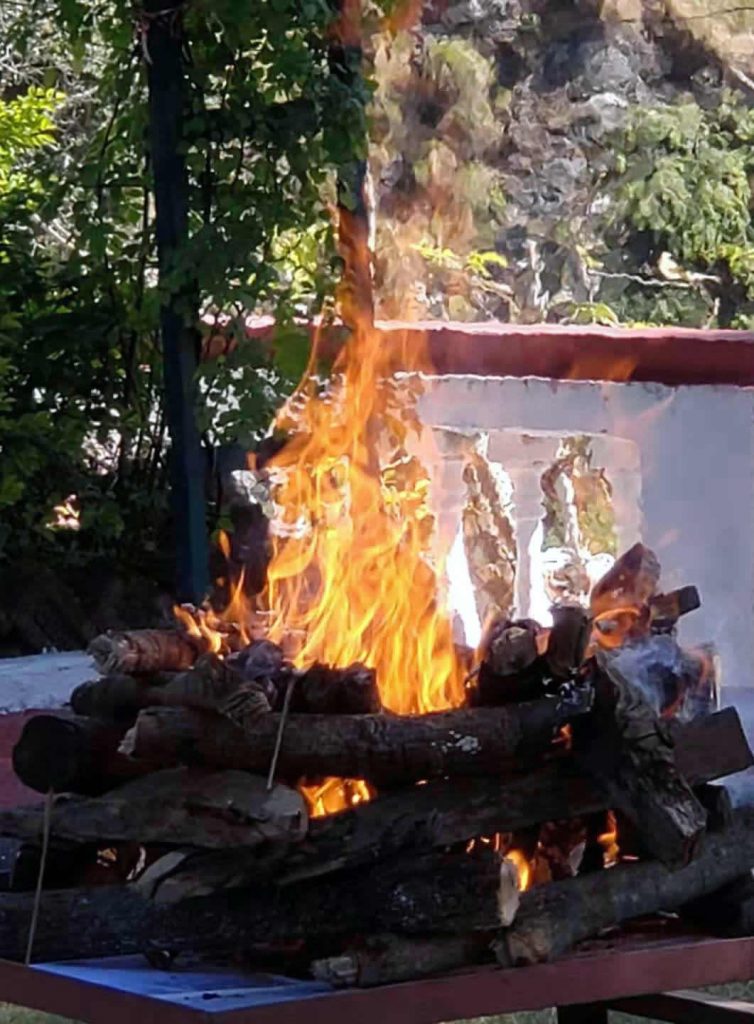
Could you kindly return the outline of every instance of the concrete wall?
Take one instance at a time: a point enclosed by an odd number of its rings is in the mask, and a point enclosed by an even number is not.
[[[621,524],[622,545],[641,539],[656,550],[663,564],[663,586],[667,589],[691,582],[699,588],[704,607],[686,618],[680,630],[682,643],[712,640],[720,647],[724,683],[733,686],[754,685],[754,405],[754,389],[719,386],[671,387],[642,383],[557,382],[533,378],[448,376],[428,378],[419,411],[425,425],[466,432],[490,431],[490,457],[494,457],[496,439],[502,453],[510,436],[557,437],[583,433],[632,442],[627,446],[606,443],[604,450],[608,478],[625,476],[616,489],[616,508]],[[455,496],[448,490],[438,498],[447,520],[454,517]],[[446,487],[455,474],[445,472]],[[446,522],[445,530],[452,531],[452,522]]]

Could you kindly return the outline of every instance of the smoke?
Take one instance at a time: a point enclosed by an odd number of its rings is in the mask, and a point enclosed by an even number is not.
[[[723,688],[721,698],[721,707],[733,706],[737,710],[746,736],[751,745],[754,740],[754,688]],[[731,796],[734,806],[754,805],[754,766],[745,771],[719,781],[726,787]]]

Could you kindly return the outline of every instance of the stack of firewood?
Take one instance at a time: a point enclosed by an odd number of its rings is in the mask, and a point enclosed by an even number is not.
[[[700,604],[694,587],[662,595],[656,557],[637,544],[593,590],[591,608],[556,608],[549,631],[529,619],[493,623],[470,673],[465,708],[400,717],[382,710],[375,672],[363,666],[295,668],[281,648],[262,638],[244,645],[237,630],[211,640],[182,630],[121,633],[98,637],[91,649],[102,676],[72,693],[70,713],[37,715],[28,722],[13,754],[21,781],[47,795],[45,804],[0,814],[5,892],[0,893],[0,957],[21,957],[26,947],[42,847],[45,884],[32,945],[36,960],[141,952],[160,965],[190,955],[231,957],[353,986],[396,981],[491,959],[512,966],[553,958],[583,940],[638,916],[676,910],[716,928],[747,929],[754,920],[754,897],[747,879],[754,864],[754,815],[732,807],[724,788],[709,783],[750,767],[752,756],[735,710],[715,711],[714,663],[708,651],[683,651],[674,636],[678,617]],[[316,815],[309,793],[328,778],[351,806],[334,814]]]

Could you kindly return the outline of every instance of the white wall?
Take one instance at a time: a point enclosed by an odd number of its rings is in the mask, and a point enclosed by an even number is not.
[[[685,618],[680,631],[684,644],[712,640],[720,647],[724,683],[733,686],[754,686],[754,389],[708,386],[673,388],[643,383],[559,382],[537,379],[448,376],[428,378],[419,411],[424,424],[464,431],[530,431],[534,434],[604,434],[634,442],[638,450],[641,479],[640,514],[636,519],[637,537],[656,550],[662,562],[664,589],[694,583],[700,590],[703,608]]]

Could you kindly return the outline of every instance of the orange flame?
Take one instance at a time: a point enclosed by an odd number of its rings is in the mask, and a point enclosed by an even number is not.
[[[523,852],[517,849],[511,849],[505,853],[505,858],[511,861],[514,865],[516,869],[518,877],[518,886],[520,891],[525,891],[530,887],[531,881],[531,866]]]
[[[431,369],[424,347],[409,343],[406,336],[388,347],[351,292],[348,298],[350,318],[356,326],[338,358],[330,386],[323,393],[311,372],[280,418],[279,425],[297,430],[288,445],[273,459],[272,468],[279,481],[273,500],[280,509],[264,601],[271,614],[270,639],[279,642],[292,631],[302,637],[294,659],[301,668],[319,660],[340,666],[360,662],[376,670],[383,704],[391,711],[404,714],[437,710],[463,703],[463,669],[454,651],[450,619],[440,604],[437,566],[432,567],[429,547],[434,523],[428,504],[429,480],[410,449],[410,434],[421,435],[414,409],[418,379],[396,375]],[[349,230],[350,218],[340,228]]]
[[[606,831],[598,837],[598,842],[602,847],[605,866],[608,867],[614,866],[618,861],[620,856],[620,851],[618,843],[618,836],[617,821],[613,811],[608,811]]]

